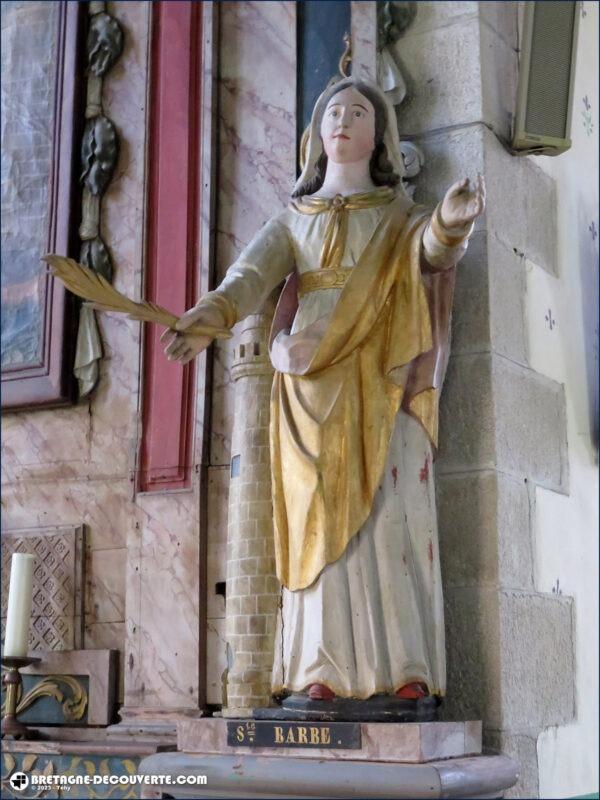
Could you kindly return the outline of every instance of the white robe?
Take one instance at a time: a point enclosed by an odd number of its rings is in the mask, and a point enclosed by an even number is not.
[[[381,692],[390,694],[408,682],[423,681],[433,694],[445,692],[445,657],[442,588],[439,559],[431,444],[420,424],[400,410],[395,425],[384,474],[368,520],[350,542],[344,553],[335,563],[328,565],[308,589],[292,592],[282,588],[282,605],[277,626],[273,680],[273,687],[285,686],[289,691],[301,691],[313,683],[325,684],[339,696],[365,698]]]

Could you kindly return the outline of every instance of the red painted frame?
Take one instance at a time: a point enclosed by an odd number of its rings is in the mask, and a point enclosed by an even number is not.
[[[76,229],[80,192],[77,181],[78,149],[83,121],[82,41],[85,4],[62,1],[59,15],[58,58],[55,82],[53,149],[53,165],[50,179],[49,202],[49,223],[45,251],[75,256],[77,248]],[[2,411],[65,405],[75,400],[75,383],[72,371],[76,332],[76,304],[59,282],[47,274],[45,281],[42,340],[41,344],[42,358],[39,364],[2,370]]]
[[[200,226],[202,71],[202,3],[180,0],[180,2],[152,4],[151,82],[150,86],[146,287],[146,298],[180,314],[196,302],[200,245]],[[193,454],[194,412],[194,362],[184,367],[166,359],[159,339],[161,332],[156,326],[146,326],[144,340],[144,355],[142,431],[137,487],[139,491],[150,492],[188,488],[190,483]]]

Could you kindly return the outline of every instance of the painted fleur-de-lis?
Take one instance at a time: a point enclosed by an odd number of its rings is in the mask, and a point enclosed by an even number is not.
[[[554,330],[553,329],[556,325],[556,320],[552,317],[552,313],[551,309],[548,309],[548,313],[545,315],[545,319],[548,324],[550,330]]]
[[[594,221],[592,221],[588,227],[588,229],[590,233],[594,242],[598,235],[598,232]]]
[[[587,11],[585,8],[585,4],[586,3],[582,2],[580,4],[580,10],[582,18],[585,18],[587,15]]]
[[[582,99],[584,110],[582,110],[583,124],[585,130],[587,135],[591,136],[593,129],[593,125],[591,109],[591,104],[587,93]]]

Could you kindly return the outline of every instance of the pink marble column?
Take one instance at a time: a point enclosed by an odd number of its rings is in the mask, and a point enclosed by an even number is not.
[[[352,77],[361,78],[376,81],[377,49],[377,3],[373,0],[352,0],[351,5],[351,29],[352,51]]]

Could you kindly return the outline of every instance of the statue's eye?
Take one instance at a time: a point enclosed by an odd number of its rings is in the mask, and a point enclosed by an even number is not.
[[[338,116],[338,112],[336,109],[332,109],[330,112],[330,116],[332,117],[336,117]]]
[[[358,118],[360,118],[364,116],[363,112],[359,110],[357,110],[354,112],[354,116]]]

